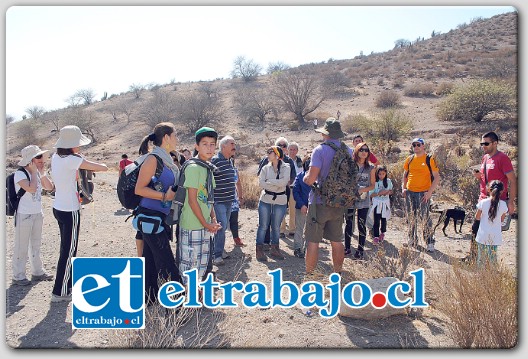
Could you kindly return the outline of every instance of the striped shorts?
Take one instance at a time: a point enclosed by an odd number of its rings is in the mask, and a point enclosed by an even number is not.
[[[183,273],[188,270],[193,269],[197,269],[198,273],[198,278],[203,279],[204,277],[212,267],[212,260],[211,253],[214,249],[213,244],[213,237],[206,229],[194,230],[187,230],[180,228],[180,236],[178,242],[178,256],[179,266],[178,266],[183,285],[187,283],[187,278]]]

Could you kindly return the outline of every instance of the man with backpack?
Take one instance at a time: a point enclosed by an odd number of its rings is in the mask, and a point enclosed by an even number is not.
[[[425,147],[425,142],[423,138],[415,138],[411,141],[412,145],[413,154],[407,157],[404,163],[404,169],[402,183],[402,197],[405,198],[406,206],[406,211],[408,226],[408,242],[403,245],[415,247],[418,243],[417,228],[419,222],[423,227],[423,236],[426,243],[428,252],[434,252],[434,246],[435,240],[433,234],[433,224],[430,215],[430,200],[434,191],[437,187],[440,181],[439,171],[435,159],[430,154],[426,154]]]
[[[21,150],[22,158],[18,163],[20,167],[14,174],[14,189],[17,194],[18,203],[15,200],[15,237],[12,261],[12,284],[17,285],[29,285],[30,281],[26,278],[26,264],[28,260],[28,252],[32,276],[31,281],[52,281],[53,276],[45,272],[41,258],[41,251],[43,218],[41,194],[43,189],[51,191],[55,187],[47,175],[44,167],[46,150],[41,150],[37,145],[28,145]]]
[[[306,277],[310,276],[318,263],[319,244],[323,237],[331,241],[333,268],[334,272],[341,273],[344,259],[343,230],[344,213],[346,209],[352,206],[357,194],[355,181],[357,173],[357,167],[353,161],[353,150],[339,140],[345,136],[341,129],[340,122],[331,116],[325,122],[324,127],[314,130],[321,133],[324,141],[313,150],[309,169],[303,179],[304,183],[312,187],[309,196],[308,213],[305,226],[305,237],[307,245],[305,262],[306,268]]]

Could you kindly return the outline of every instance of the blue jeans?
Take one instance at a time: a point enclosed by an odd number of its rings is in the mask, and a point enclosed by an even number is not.
[[[270,239],[270,243],[274,245],[278,245],[279,243],[280,226],[286,212],[287,206],[286,204],[282,205],[270,204],[259,201],[258,209],[259,219],[259,226],[258,224],[256,243],[258,245],[263,245],[264,243],[267,228],[269,228],[271,223]]]
[[[231,209],[232,203],[228,202],[216,203],[215,201],[214,206],[217,222],[221,223],[222,229],[218,230],[214,237],[214,258],[221,258],[224,249],[225,243],[225,239],[226,229],[228,228]]]
[[[414,192],[407,190],[405,200],[406,204],[408,227],[408,239],[417,243],[418,240],[417,228],[420,223],[423,229],[423,238],[427,244],[436,243],[433,234],[433,225],[429,210],[430,204],[430,200],[424,203],[422,199],[426,192]]]

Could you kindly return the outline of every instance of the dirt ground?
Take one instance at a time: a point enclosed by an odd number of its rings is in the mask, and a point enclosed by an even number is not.
[[[213,323],[217,332],[217,337],[204,346],[209,347],[221,346],[231,348],[453,348],[454,344],[447,335],[447,318],[432,305],[418,317],[401,315],[379,320],[353,319],[337,316],[332,319],[324,319],[318,315],[310,317],[304,315],[298,308],[265,310],[241,308],[215,310]],[[13,219],[9,217],[6,221],[6,339],[7,346],[14,348],[107,348],[115,346],[113,332],[100,330],[71,330],[71,303],[50,303],[53,282],[42,282],[25,287],[11,286],[11,256],[13,244]],[[95,178],[95,201],[82,209],[81,230],[77,256],[134,256],[136,252],[133,229],[130,222],[124,222],[128,213],[121,211],[115,190],[117,173],[112,171],[107,173],[98,173]],[[234,247],[231,234],[226,234],[226,250],[231,256],[222,267],[215,267],[217,278],[223,281],[239,280],[245,282],[249,280],[268,281],[267,270],[283,268],[285,279],[299,284],[303,278],[304,260],[293,257],[293,238],[281,239],[281,247],[287,259],[281,261],[270,260],[267,264],[258,262],[254,259],[256,230],[258,222],[256,211],[242,209],[240,213],[240,233],[247,247]],[[451,223],[447,231],[450,237],[444,237],[439,229],[436,233],[436,252],[431,254],[423,252],[417,254],[422,261],[427,281],[447,268],[451,259],[464,257],[469,247],[469,241],[462,235],[454,234]],[[42,256],[45,268],[54,275],[59,251],[59,231],[52,213],[52,198],[46,195],[43,199],[45,220],[43,233]],[[505,233],[504,245],[499,250],[499,259],[514,270],[517,265],[517,221],[513,220],[510,230]],[[404,243],[404,219],[394,216],[389,222],[384,248],[387,254],[396,252]],[[330,244],[322,243],[320,252],[321,270],[327,275],[331,272]],[[362,264],[345,258],[345,273],[356,271]],[[367,257],[372,258],[376,250],[367,238]],[[470,223],[463,226],[463,233],[470,233]],[[426,300],[439,294],[429,293],[426,287]],[[357,236],[353,240],[353,246],[357,246]],[[437,219],[438,214],[433,214],[433,220]]]

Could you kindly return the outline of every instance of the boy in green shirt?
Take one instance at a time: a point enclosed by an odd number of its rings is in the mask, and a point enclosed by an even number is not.
[[[179,271],[184,285],[187,281],[187,277],[182,273],[191,269],[197,269],[199,278],[205,279],[206,275],[212,270],[212,256],[214,251],[213,240],[214,234],[221,228],[221,224],[217,223],[213,205],[214,201],[213,190],[215,186],[214,177],[212,173],[214,166],[209,163],[215,152],[218,135],[214,129],[207,127],[201,127],[195,134],[197,157],[211,165],[208,169],[197,164],[189,164],[185,170],[185,179],[184,186],[187,190],[185,202],[182,208],[178,248]]]

